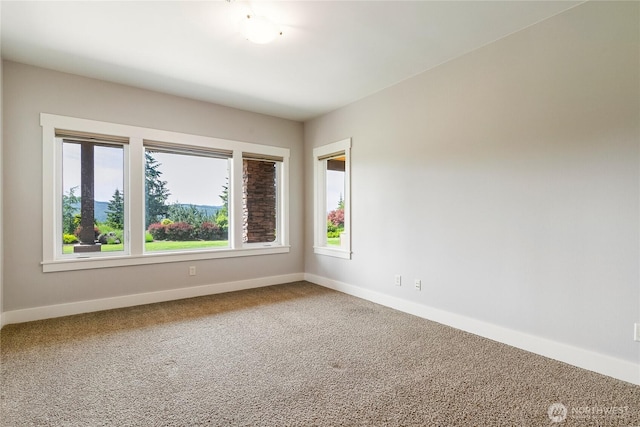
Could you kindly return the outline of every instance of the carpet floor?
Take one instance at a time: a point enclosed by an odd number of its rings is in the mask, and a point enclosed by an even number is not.
[[[0,333],[0,426],[513,426],[640,426],[640,387],[587,371],[305,282],[297,283],[5,326]]]

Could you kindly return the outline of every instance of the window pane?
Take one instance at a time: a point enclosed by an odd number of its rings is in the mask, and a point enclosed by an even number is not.
[[[63,189],[62,200],[62,254],[82,253],[86,254],[102,252],[124,252],[124,232],[125,228],[124,215],[124,147],[101,145],[89,142],[65,141],[62,146]]]
[[[326,199],[325,203],[327,214],[327,246],[341,246],[341,235],[344,231],[344,206],[345,184],[345,156],[341,155],[326,160]]]
[[[228,247],[228,203],[229,159],[167,152],[155,152],[148,148],[145,152],[145,216],[146,228],[145,251],[150,252],[161,251],[194,250],[206,248]]]
[[[243,243],[268,243],[275,242],[277,238],[277,166],[278,162],[262,160],[243,159]]]

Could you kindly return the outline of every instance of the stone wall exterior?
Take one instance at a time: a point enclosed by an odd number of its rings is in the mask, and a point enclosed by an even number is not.
[[[250,243],[271,242],[276,239],[276,162],[244,159],[243,164],[243,242]]]

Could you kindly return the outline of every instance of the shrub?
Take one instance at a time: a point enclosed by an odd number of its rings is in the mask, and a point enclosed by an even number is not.
[[[81,215],[82,214],[78,213],[73,216],[73,224],[76,228],[80,226],[81,220]]]
[[[160,223],[165,226],[169,225],[174,223],[175,222],[168,218],[163,218]]]
[[[153,240],[166,240],[167,238],[166,230],[166,226],[161,224],[162,223],[154,223],[150,225],[149,224],[148,231],[151,235]]]
[[[97,240],[102,244],[119,244],[124,241],[123,236],[124,235],[123,230],[112,226],[106,223],[98,223],[98,227],[101,232]]]
[[[145,234],[145,241],[146,243],[153,242],[154,239],[152,235],[149,231],[146,231]]]
[[[344,230],[344,226],[336,226],[335,224],[328,220],[327,223],[327,236],[328,238],[332,238],[339,237],[340,235]]]
[[[194,239],[194,227],[187,223],[183,222],[176,222],[166,226],[166,236],[168,240],[179,241],[186,241]]]
[[[218,225],[210,222],[203,222],[198,230],[197,234],[197,238],[208,241],[217,240],[223,240],[223,232]]]
[[[95,225],[101,232],[103,234],[111,232],[118,232],[118,231],[122,232],[122,230],[116,227],[114,227],[106,223],[98,222]]]
[[[63,243],[66,244],[73,244],[78,242],[78,240],[76,236],[72,234],[65,234],[67,233],[63,234]]]
[[[327,217],[328,221],[334,225],[335,226],[339,228],[344,226],[344,209],[337,209],[330,212],[329,213]]]
[[[327,233],[327,237],[330,238],[335,238],[340,237],[340,234],[345,230],[340,229],[339,230],[330,232]]]
[[[110,232],[103,233],[99,235],[98,240],[99,243],[104,245],[107,244],[121,244],[122,242],[122,232],[114,231],[108,231]]]

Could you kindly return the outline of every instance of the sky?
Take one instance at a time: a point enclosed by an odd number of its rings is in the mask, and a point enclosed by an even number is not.
[[[338,207],[339,201],[341,197],[344,199],[344,177],[345,173],[341,171],[337,171],[327,170],[327,204],[326,208],[328,213],[334,210]]]
[[[116,188],[122,192],[123,188],[123,175],[124,153],[122,148],[112,147],[96,146],[94,152],[94,179],[97,185],[94,186],[94,199],[98,201],[110,201]],[[81,178],[80,169],[80,144],[70,143],[63,143],[63,188],[64,194],[68,194],[69,190],[74,187],[78,187],[75,191],[75,196],[80,196],[80,182]]]
[[[219,206],[223,204],[220,197],[229,172],[229,160],[205,157],[160,153],[153,153],[153,157],[161,164],[159,169],[162,173],[161,179],[167,182],[167,187],[171,194],[168,200],[169,203],[179,202],[183,204],[206,205]]]
[[[212,158],[162,153],[153,153],[154,158],[160,163],[159,169],[162,173],[161,179],[167,182],[166,186],[171,194],[168,199],[168,203],[178,202],[188,204],[220,206],[222,202],[219,196],[228,175],[228,160]],[[96,201],[110,201],[116,188],[123,192],[123,176],[124,155],[123,148],[96,146],[94,153],[95,176],[94,197]],[[63,190],[66,195],[72,187],[77,187],[75,194],[80,196],[80,144],[66,143],[63,146]]]

